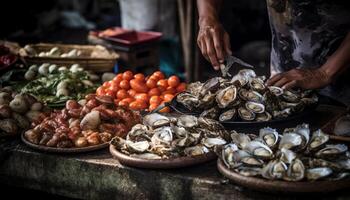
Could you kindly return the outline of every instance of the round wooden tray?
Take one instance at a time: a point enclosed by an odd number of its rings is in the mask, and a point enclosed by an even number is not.
[[[102,149],[108,147],[109,143],[105,143],[97,145],[79,148],[61,148],[49,147],[41,145],[34,144],[28,141],[24,136],[24,134],[21,134],[21,140],[28,146],[33,149],[45,152],[58,153],[75,153],[88,152]]]
[[[334,191],[347,188],[350,188],[350,180],[348,179],[344,180],[330,181],[298,182],[292,182],[276,180],[269,180],[261,178],[251,177],[247,177],[234,172],[227,168],[223,162],[219,158],[217,164],[219,172],[227,178],[236,183],[245,187],[256,190],[264,192],[272,192],[277,193],[275,192],[292,193],[308,193],[321,192],[321,193]]]
[[[113,146],[115,145],[110,145],[109,150],[110,148],[110,152],[114,158],[118,159],[121,164],[133,167],[141,168],[160,169],[180,168],[199,164],[207,162],[216,159],[216,154],[212,152],[203,155],[190,157],[183,157],[168,159],[144,159],[133,157],[130,156],[120,152]]]

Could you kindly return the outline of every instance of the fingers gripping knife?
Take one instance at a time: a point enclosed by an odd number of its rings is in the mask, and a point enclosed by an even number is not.
[[[220,67],[221,72],[223,77],[227,77],[227,76],[231,77],[233,75],[229,74],[229,69],[234,65],[232,64],[236,63],[242,66],[250,68],[254,68],[255,67],[251,65],[234,56],[230,55],[225,58],[226,64],[221,64]]]

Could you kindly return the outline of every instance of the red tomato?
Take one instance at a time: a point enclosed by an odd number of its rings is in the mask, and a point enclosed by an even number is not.
[[[138,93],[133,89],[129,89],[127,92],[129,96],[133,97]]]
[[[111,90],[108,90],[105,95],[109,96],[114,98],[115,96],[115,92]]]
[[[186,90],[186,84],[184,83],[180,83],[177,87],[177,89],[176,87],[177,92],[182,92]]]
[[[113,78],[113,82],[121,82],[123,79],[123,75],[124,74],[120,73],[118,74]]]
[[[166,89],[168,87],[168,83],[166,79],[162,79],[158,81],[157,84],[158,87],[161,87]]]
[[[144,81],[145,80],[145,76],[143,74],[139,73],[134,75],[134,79],[141,81]]]
[[[176,89],[171,87],[169,87],[161,94],[175,94],[176,93]]]
[[[153,111],[155,109],[160,105],[158,104],[150,104],[149,107],[149,111]]]
[[[149,100],[148,94],[146,93],[139,93],[137,94],[136,94],[134,98],[139,101],[141,101],[148,102]]]
[[[123,80],[131,80],[133,77],[133,73],[131,71],[127,71],[123,73]]]
[[[180,83],[180,79],[176,76],[172,76],[168,78],[168,85],[174,88],[176,88]]]
[[[155,79],[151,78],[147,80],[146,83],[147,87],[151,89],[156,87],[157,85],[157,81]]]
[[[119,85],[120,88],[127,90],[130,88],[129,81],[127,80],[122,80]]]
[[[112,82],[111,87],[110,85],[109,89],[115,92],[117,92],[119,89],[119,84],[120,83]]]
[[[132,89],[134,89],[136,92],[140,93],[144,93],[148,92],[148,88],[147,88],[146,84],[145,84],[142,82],[135,79],[134,79],[130,81],[130,85]]]
[[[117,93],[116,95],[117,99],[121,99],[119,100],[127,98],[129,96],[126,90],[125,89],[120,89]]]
[[[129,107],[129,102],[121,100],[120,102],[119,100],[118,106],[127,107]]]
[[[113,82],[109,81],[105,81],[107,82],[104,82],[102,86],[106,88],[108,88],[111,84]]]
[[[130,109],[135,110],[142,110],[147,108],[147,104],[143,101],[139,101],[138,100],[131,102],[129,105]]]
[[[149,104],[155,104],[159,105],[162,101],[161,97],[157,96],[152,96],[149,101]]]
[[[171,101],[174,97],[174,95],[172,94],[165,94],[164,97],[164,101],[167,102]]]
[[[164,79],[165,77],[165,76],[161,71],[157,71],[152,74],[157,77],[159,78],[157,79]]]
[[[135,100],[135,99],[131,97],[128,97],[122,100],[123,101],[129,102],[127,103],[129,104]]]
[[[161,93],[159,89],[157,88],[152,88],[154,89],[150,89],[148,93],[148,96],[159,96]]]
[[[120,101],[119,99],[114,99],[114,102],[115,106],[118,106]]]
[[[100,86],[102,87],[100,87],[96,90],[96,94],[99,96],[102,96],[106,94],[106,92],[104,88],[105,87]]]

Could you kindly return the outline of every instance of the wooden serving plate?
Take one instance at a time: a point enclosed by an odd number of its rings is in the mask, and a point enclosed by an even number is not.
[[[203,163],[216,159],[216,154],[212,152],[202,155],[189,157],[183,157],[167,159],[143,159],[135,157],[130,156],[120,152],[113,146],[115,145],[110,145],[109,149],[112,156],[118,160],[121,164],[133,167],[141,168],[158,169],[162,169],[179,168],[186,167]]]
[[[239,185],[252,189],[264,192],[271,192],[275,193],[279,192],[288,193],[314,193],[319,192],[321,193],[330,192],[342,189],[350,188],[350,179],[331,181],[324,180],[320,181],[308,182],[304,181],[296,182],[291,182],[279,180],[269,180],[261,178],[252,177],[248,177],[244,176],[232,171],[226,167],[224,163],[218,158],[217,166],[220,173],[227,178]]]
[[[61,148],[49,147],[41,145],[34,144],[28,141],[24,136],[24,134],[21,134],[21,140],[28,146],[33,149],[38,150],[43,152],[58,153],[77,153],[88,152],[103,149],[108,147],[109,143],[105,143],[97,145],[79,148]]]

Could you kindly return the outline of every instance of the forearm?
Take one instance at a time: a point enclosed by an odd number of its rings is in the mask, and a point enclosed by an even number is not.
[[[199,16],[199,26],[203,25],[208,20],[219,20],[218,14],[222,3],[222,0],[197,0],[197,5]]]
[[[332,80],[337,79],[335,78],[348,68],[350,67],[350,32],[349,32],[337,50],[328,58],[326,62],[321,68],[330,78]]]

